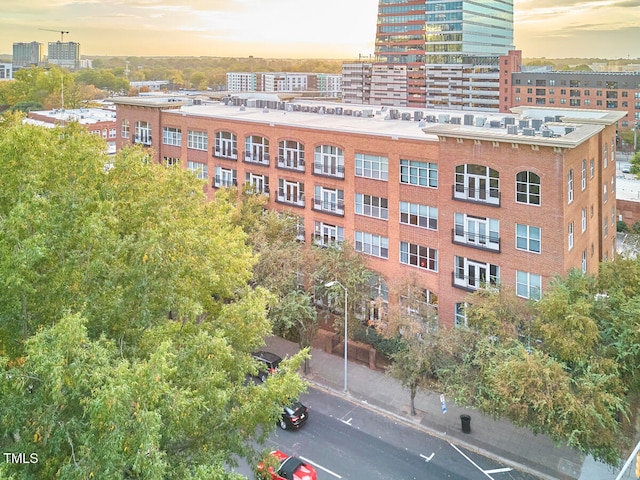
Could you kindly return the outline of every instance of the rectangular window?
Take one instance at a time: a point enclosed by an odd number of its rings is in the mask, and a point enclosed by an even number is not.
[[[516,294],[520,297],[535,300],[541,299],[541,276],[536,274],[520,271],[516,271]]]
[[[581,178],[581,189],[584,190],[586,189],[587,181],[587,164],[586,159],[582,159]]]
[[[331,176],[340,178],[344,178],[345,174],[344,165],[344,151],[338,147],[330,145],[320,145],[315,148],[314,157],[314,174]]]
[[[314,223],[314,242],[320,246],[328,246],[334,244],[344,242],[344,228],[340,226],[332,225],[316,221]]]
[[[208,151],[208,146],[207,133],[202,131],[188,130],[188,142],[187,147],[192,149]]]
[[[541,253],[541,228],[523,224],[516,224],[516,249],[536,253]]]
[[[590,162],[590,178],[594,178],[595,172],[595,163],[594,159],[591,159]]]
[[[499,227],[499,220],[495,219],[473,216],[461,213],[455,213],[454,237],[453,235],[454,242],[462,243],[473,246],[495,250],[500,250]]]
[[[356,153],[355,156],[355,175],[357,176],[387,181],[388,179],[388,158],[384,156]]]
[[[196,162],[192,161],[188,161],[187,169],[195,173],[198,179],[208,180],[208,167],[206,163]]]
[[[582,273],[586,274],[587,272],[587,252],[585,249],[582,253],[582,260],[581,265]]]
[[[603,202],[606,203],[607,203],[608,199],[608,190],[606,182],[603,186]]]
[[[432,248],[422,246],[406,242],[400,242],[400,263],[411,265],[427,270],[437,272],[438,264],[438,257],[437,250]]]
[[[355,213],[361,215],[388,220],[388,200],[385,198],[375,196],[355,193]]]
[[[236,186],[237,184],[237,171],[234,169],[229,169],[220,167],[216,167],[216,174],[214,180],[214,187],[216,188]]]
[[[574,183],[574,173],[572,168],[568,173],[567,180],[567,188],[568,202],[569,204],[573,202],[574,194],[574,189],[573,191]]]
[[[438,168],[436,163],[432,163],[409,160],[400,160],[400,183],[436,188],[438,185]]]
[[[583,234],[586,230],[587,226],[587,211],[586,207],[582,209],[582,213],[581,222],[582,232]]]
[[[574,224],[575,223],[571,222],[568,225],[568,250],[572,249],[574,245]]]
[[[355,231],[354,245],[355,250],[362,253],[386,259],[388,258],[388,238],[372,234],[371,233]]]
[[[433,230],[437,230],[438,224],[438,209],[430,206],[405,202],[400,202],[400,223],[416,226]]]
[[[314,193],[314,209],[333,213],[341,215],[344,215],[344,190],[331,189],[316,185]]]
[[[278,185],[277,202],[292,204],[297,206],[304,207],[305,205],[304,183],[292,181],[280,178],[278,181]]]
[[[163,127],[163,144],[177,146],[181,146],[181,129],[172,127]]]
[[[454,263],[455,268],[454,273],[454,286],[470,290],[476,290],[488,286],[495,286],[499,284],[499,266],[488,263],[480,262],[459,256],[454,256]]]

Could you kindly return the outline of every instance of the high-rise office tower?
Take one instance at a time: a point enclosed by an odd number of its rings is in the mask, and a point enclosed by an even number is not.
[[[430,0],[379,0],[375,53],[374,71],[372,77],[372,103],[402,106],[464,108],[498,108],[498,58],[513,49],[513,0],[496,0],[478,1],[464,0],[452,1]]]

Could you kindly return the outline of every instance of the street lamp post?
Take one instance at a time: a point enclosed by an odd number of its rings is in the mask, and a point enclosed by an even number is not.
[[[345,294],[344,309],[344,392],[348,391],[347,369],[348,361],[348,318],[347,313],[348,295],[348,291],[346,287],[336,280],[324,284],[328,288],[338,285],[343,289]]]

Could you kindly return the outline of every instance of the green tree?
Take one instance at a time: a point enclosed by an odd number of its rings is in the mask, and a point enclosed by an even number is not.
[[[236,456],[252,457],[250,438],[264,441],[281,412],[281,406],[302,391],[305,385],[296,373],[307,352],[283,363],[282,371],[259,387],[245,383],[246,376],[257,372],[259,366],[249,353],[260,347],[271,330],[266,308],[274,299],[265,289],[249,286],[255,260],[241,227],[227,214],[235,208],[223,198],[209,202],[203,193],[202,182],[185,169],[150,164],[144,151],[135,147],[119,153],[115,161],[106,157],[102,141],[75,124],[49,130],[22,124],[18,115],[8,115],[0,123],[0,228],[0,378],[3,402],[0,406],[0,443],[4,452],[27,451],[37,453],[41,461],[27,469],[5,465],[4,472],[17,478],[90,478],[98,474],[128,478],[233,478],[224,473],[224,466],[232,464]],[[105,165],[113,161],[114,167],[106,171]]]

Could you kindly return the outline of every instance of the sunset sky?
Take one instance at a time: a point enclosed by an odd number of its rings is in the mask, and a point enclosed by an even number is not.
[[[146,56],[238,56],[351,59],[372,53],[378,0],[203,0],[0,0],[0,54],[12,54],[12,43],[37,41],[46,44],[60,39],[60,31],[69,31],[63,39],[81,43],[81,55]],[[515,0],[515,45],[526,58],[538,57],[557,58],[571,57],[640,58],[640,0]]]

